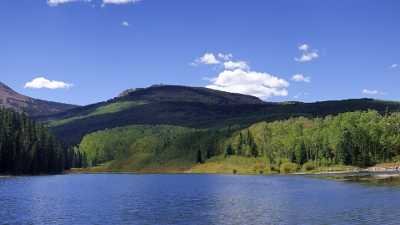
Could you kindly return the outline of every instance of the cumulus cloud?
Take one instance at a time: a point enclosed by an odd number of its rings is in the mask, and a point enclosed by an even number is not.
[[[248,62],[242,61],[227,61],[225,62],[224,63],[224,68],[227,70],[233,70],[237,69],[248,70],[250,69],[247,63]]]
[[[292,76],[291,80],[292,80],[296,82],[303,82],[310,83],[311,81],[311,77],[304,76],[303,74],[296,74]]]
[[[368,95],[384,95],[387,93],[376,90],[364,89],[363,89],[362,92],[363,94]]]
[[[219,58],[224,61],[227,61],[233,58],[233,55],[229,53],[227,54],[222,53],[218,53],[218,58]]]
[[[211,65],[220,64],[220,62],[217,58],[213,53],[205,53],[204,55],[197,59],[195,61],[192,65],[196,65],[200,64]]]
[[[57,6],[63,4],[75,2],[91,2],[91,0],[47,0],[47,4],[50,6]]]
[[[267,73],[254,71],[250,67],[246,61],[232,60],[234,55],[230,54],[220,53],[216,54],[212,53],[206,53],[201,57],[197,59],[191,65],[197,65],[201,64],[212,65],[218,64],[224,70],[217,75],[218,76],[202,78],[210,83],[205,87],[212,89],[234,93],[237,93],[255,96],[263,99],[267,99],[273,96],[287,96],[288,92],[289,82],[276,76]]]
[[[301,45],[297,48],[301,51],[308,51],[309,47],[309,45],[307,44],[303,44]]]
[[[302,63],[311,61],[315,59],[319,58],[318,50],[310,50],[310,46],[307,44],[303,44],[298,47],[298,48],[301,53],[301,55],[298,59],[296,56],[295,61],[300,62]]]
[[[216,53],[218,54],[210,53],[205,53],[205,54],[197,59],[193,62],[191,64],[192,66],[196,66],[200,64],[211,65],[222,64],[225,68],[229,67],[230,69],[241,68],[246,67],[245,62],[243,61],[234,62],[230,60],[234,57],[231,53]]]
[[[39,78],[34,78],[32,81],[28,82],[25,84],[25,88],[38,89],[46,88],[47,89],[65,89],[69,88],[73,86],[73,84],[66,83],[61,81],[49,80],[43,77],[37,77]]]
[[[105,5],[106,4],[112,4],[119,5],[128,4],[132,4],[140,2],[142,0],[103,0],[103,4]]]
[[[102,0],[102,6],[104,6],[108,4],[120,5],[129,4],[134,4],[139,2],[142,0]],[[63,4],[75,2],[93,2],[93,0],[47,0],[47,4],[51,6],[57,6]]]
[[[290,84],[285,80],[277,77],[266,73],[251,71],[246,71],[242,69],[236,69],[234,70],[226,70],[222,72],[216,77],[212,79],[212,83],[206,86],[207,88],[229,92],[238,93],[255,96],[264,99],[274,96],[287,96],[288,94],[287,88]]]
[[[130,26],[129,22],[125,21],[124,20],[121,24],[122,26],[129,27]]]

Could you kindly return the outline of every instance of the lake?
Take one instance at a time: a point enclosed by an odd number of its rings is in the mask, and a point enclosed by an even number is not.
[[[142,175],[120,174],[72,175],[0,178],[0,224],[69,224],[78,225],[82,224],[133,225],[270,225],[317,225],[330,224],[351,225],[355,224],[366,225],[398,225],[400,216],[400,187],[374,186],[318,179],[300,176],[235,176],[213,175]]]

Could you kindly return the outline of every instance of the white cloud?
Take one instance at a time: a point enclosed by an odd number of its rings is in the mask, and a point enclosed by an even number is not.
[[[266,73],[251,71],[247,71],[240,69],[235,69],[234,71],[226,70],[222,72],[216,77],[212,79],[212,83],[206,86],[207,88],[229,92],[238,93],[255,96],[264,99],[274,96],[287,96],[288,92],[287,88],[290,84],[285,80],[277,77]]]
[[[390,68],[395,69],[399,67],[399,65],[397,64],[392,64],[390,67]]]
[[[140,2],[142,0],[103,0],[103,4],[105,5],[106,4],[113,4],[117,5],[128,4],[132,4]]]
[[[387,93],[383,92],[377,90],[363,89],[362,93],[366,95],[384,95]]]
[[[124,20],[121,24],[122,26],[129,27],[130,26],[129,22],[125,21]]]
[[[25,88],[38,89],[46,88],[49,89],[64,89],[69,88],[73,86],[73,84],[71,84],[60,81],[49,80],[43,77],[38,77],[29,82],[28,81],[25,85]]]
[[[296,61],[301,62],[308,62],[313,60],[314,59],[319,58],[319,56],[317,52],[306,52],[308,53],[303,53],[301,57],[299,58],[295,58]]]
[[[226,61],[227,61],[233,58],[233,55],[229,53],[227,54],[222,53],[218,53],[218,56],[221,60]]]
[[[47,0],[47,4],[50,6],[57,6],[63,4],[69,3],[81,1],[79,2],[91,2],[91,0]]]
[[[235,61],[237,62],[231,61],[226,61],[228,62],[224,62],[224,68],[227,70],[232,70],[239,69],[246,70],[246,71],[250,69],[247,63],[248,62],[242,61]]]
[[[308,51],[309,47],[309,45],[307,44],[303,44],[301,45],[297,48],[301,51]]]
[[[134,4],[139,2],[142,0],[102,0],[102,6],[104,6],[107,4],[121,5],[126,4]],[[51,6],[57,6],[63,4],[75,2],[93,2],[93,0],[47,0],[47,4]]]
[[[220,64],[220,62],[213,53],[205,53],[203,56],[195,60],[195,62],[191,64],[193,65],[197,65],[200,64],[211,65]]]
[[[202,57],[198,58],[192,65],[206,64],[209,65],[218,64],[222,65],[223,71],[219,73],[216,77],[205,77],[202,79],[211,83],[205,87],[212,89],[229,92],[255,96],[264,99],[274,96],[287,96],[288,92],[289,82],[276,76],[267,73],[252,71],[250,67],[246,61],[232,61],[233,55],[221,53],[216,54],[210,53],[205,53]]]
[[[296,82],[303,82],[310,83],[311,81],[311,77],[307,77],[302,74],[296,74],[292,76],[291,80],[295,81]]]
[[[319,58],[318,50],[310,50],[310,48],[308,44],[303,44],[298,47],[298,48],[301,53],[301,57],[299,58],[297,58],[296,56],[295,61],[302,62],[302,63],[311,61],[315,59]]]

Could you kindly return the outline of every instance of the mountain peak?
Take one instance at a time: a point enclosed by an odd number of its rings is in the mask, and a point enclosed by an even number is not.
[[[70,109],[74,108],[76,106],[65,104],[59,103],[40,100],[28,97],[18,93],[4,83],[0,82],[0,109],[2,107],[14,110],[18,112],[24,112],[32,116],[47,115],[64,111]]]
[[[202,87],[194,87],[175,85],[163,85],[153,85],[149,87],[145,88],[128,89],[120,94],[119,98],[125,99],[136,100],[142,100],[150,102],[193,102],[209,104],[235,105],[246,104],[263,104],[264,102],[260,99],[256,97],[252,96],[234,93],[225,92],[206,88]]]
[[[16,93],[15,91],[8,86],[1,82],[0,83],[0,93],[5,92],[12,93]]]
[[[29,97],[24,96],[16,92],[8,86],[1,82],[0,83],[0,106],[2,107],[9,108],[13,109],[17,111],[24,111],[21,109],[27,107],[27,102],[30,100]]]

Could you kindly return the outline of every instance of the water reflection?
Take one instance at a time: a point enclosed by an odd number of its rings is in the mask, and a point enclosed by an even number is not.
[[[0,179],[0,224],[115,224],[152,225],[156,224],[169,225],[194,225],[273,224],[341,224],[345,225],[358,224],[398,224],[397,219],[400,215],[400,210],[397,210],[397,200],[400,196],[399,187],[371,186],[294,176],[273,176],[269,177],[257,176],[166,175],[66,175],[61,176],[24,177]]]

